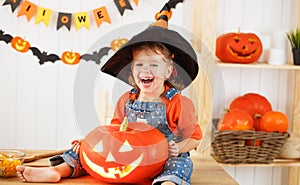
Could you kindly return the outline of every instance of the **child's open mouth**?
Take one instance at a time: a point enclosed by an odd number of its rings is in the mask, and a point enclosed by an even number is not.
[[[144,84],[150,84],[153,80],[153,78],[141,78],[141,82]]]

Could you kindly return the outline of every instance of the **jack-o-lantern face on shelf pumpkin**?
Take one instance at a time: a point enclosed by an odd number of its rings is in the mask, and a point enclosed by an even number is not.
[[[76,52],[66,51],[64,52],[63,53],[61,57],[61,60],[66,64],[72,64],[70,65],[78,64],[80,60],[80,56],[81,57],[79,53]]]
[[[222,62],[235,63],[251,63],[257,61],[261,55],[263,48],[260,38],[255,34],[253,33],[228,33],[222,35],[217,38],[216,45],[216,55]]]
[[[27,52],[30,48],[30,44],[29,42],[25,40],[20,37],[16,36],[18,37],[14,37],[11,41],[11,46],[16,50],[20,52]]]
[[[87,135],[81,145],[80,156],[81,163],[87,172],[94,177],[104,182],[115,183],[138,183],[147,181],[155,176],[160,172],[164,165],[164,164],[168,157],[168,143],[164,135],[157,129],[147,124],[138,122],[129,122],[128,127],[126,131],[119,131],[121,125],[111,125],[99,126]]]
[[[128,39],[124,38],[120,39],[114,39],[111,43],[111,48],[113,51],[117,51],[120,47],[121,49],[121,46],[125,44],[127,41],[128,43]]]

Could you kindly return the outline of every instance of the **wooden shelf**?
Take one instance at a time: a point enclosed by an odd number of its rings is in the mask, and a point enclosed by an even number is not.
[[[217,161],[219,165],[224,166],[228,166],[241,167],[245,166],[246,167],[251,167],[249,166],[256,167],[287,167],[293,166],[300,167],[300,159],[273,159],[275,160],[271,163],[267,164],[234,164],[228,164],[220,162],[220,161],[217,156],[213,155],[211,156]]]
[[[288,64],[278,65],[272,65],[268,64],[265,62],[257,62],[248,64],[230,63],[226,63],[218,61],[218,66],[222,68],[228,67],[231,68],[233,67],[238,68],[255,68],[272,69],[276,69],[293,70],[300,70],[300,66],[287,63]]]

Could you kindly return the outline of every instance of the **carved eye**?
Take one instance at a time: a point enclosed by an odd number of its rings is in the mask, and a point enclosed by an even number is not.
[[[96,144],[93,148],[92,150],[95,152],[103,152],[104,150],[103,149],[103,145],[102,140]]]
[[[249,40],[250,44],[253,44],[257,41],[253,38],[250,38]]]
[[[133,150],[133,149],[127,140],[126,140],[121,147],[120,146],[119,152],[128,152]]]
[[[237,44],[240,40],[239,37],[235,36],[234,39],[234,40]]]

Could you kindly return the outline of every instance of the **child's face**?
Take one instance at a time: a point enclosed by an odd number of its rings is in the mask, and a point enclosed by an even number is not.
[[[133,52],[132,71],[134,80],[138,87],[140,88],[141,92],[148,93],[152,93],[157,94],[154,92],[161,93],[163,92],[156,92],[164,90],[164,81],[169,78],[173,69],[173,66],[163,60],[163,55],[159,54],[156,53],[152,51],[139,50]]]

